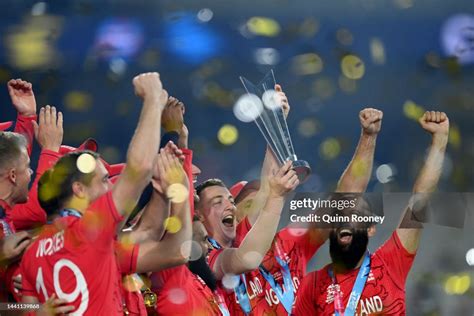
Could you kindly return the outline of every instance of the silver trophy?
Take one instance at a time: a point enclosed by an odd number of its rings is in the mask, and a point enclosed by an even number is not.
[[[311,172],[308,162],[298,159],[295,153],[288,127],[278,95],[275,89],[276,81],[272,70],[256,85],[247,79],[241,76],[240,79],[247,92],[247,95],[242,96],[237,102],[234,108],[234,113],[239,120],[246,122],[254,121],[263,135],[268,144],[281,165],[288,160],[293,161],[293,168],[296,172],[301,183],[304,182]]]

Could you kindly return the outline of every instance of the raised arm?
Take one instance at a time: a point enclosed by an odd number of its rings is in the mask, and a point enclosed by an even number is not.
[[[160,124],[162,111],[167,102],[168,94],[163,88],[158,73],[147,73],[136,76],[133,80],[136,95],[143,99],[143,104],[137,128],[128,148],[126,166],[118,181],[113,189],[113,199],[119,213],[126,216],[130,214],[144,188],[149,182],[151,178],[154,165],[154,161],[159,148],[160,138]]]
[[[441,173],[448,139],[449,129],[449,120],[447,116],[444,112],[432,111],[426,111],[419,121],[422,128],[431,134],[432,138],[430,147],[424,164],[415,182],[413,189],[413,195],[408,206],[402,216],[401,221],[396,231],[401,242],[405,249],[411,253],[415,253],[418,247],[423,226],[420,222],[413,219],[413,217],[417,218],[424,217],[428,201],[431,193],[436,189]]]
[[[252,227],[238,248],[226,248],[219,254],[212,268],[213,269],[217,279],[222,279],[224,275],[228,273],[238,275],[258,268],[266,253],[269,249],[271,245],[277,230],[286,194],[298,185],[299,181],[295,171],[291,169],[291,162],[287,161],[269,180],[270,184],[270,193],[263,209]]]
[[[52,167],[60,157],[59,151],[63,138],[63,117],[62,113],[57,111],[55,107],[48,106],[42,107],[39,114],[39,124],[34,121],[32,122],[36,139],[41,148],[41,152],[37,166],[35,178],[28,195],[28,201],[23,204],[16,204],[13,208],[7,215],[11,221],[13,221],[17,230],[30,229],[36,226],[42,225],[46,223],[46,214],[39,204],[38,199],[37,188],[39,180],[45,171]]]
[[[159,170],[159,165],[155,163],[155,170],[152,181],[153,189],[150,199],[143,209],[140,211],[138,223],[121,233],[122,237],[123,238],[132,243],[141,243],[147,241],[160,241],[163,237],[165,230],[163,223],[170,215],[170,201],[166,195],[166,189],[168,188],[161,184]],[[189,157],[184,157],[183,152],[174,145],[171,141],[164,147],[166,152],[184,160],[184,169],[191,168],[190,165]]]
[[[34,133],[32,122],[36,122],[36,113],[37,107],[32,85],[30,82],[19,79],[13,79],[7,82],[8,91],[12,102],[18,114],[14,131],[24,135],[28,142],[27,150],[29,155],[31,155],[33,143]]]
[[[137,266],[137,273],[156,271],[184,264],[188,261],[190,254],[191,248],[181,247],[186,241],[190,241],[192,237],[191,214],[189,207],[189,189],[188,178],[177,157],[170,153],[162,149],[156,164],[158,171],[158,177],[154,176],[153,183],[155,190],[154,194],[159,195],[171,205],[171,216],[182,226],[176,231],[168,229],[161,241],[148,241],[140,244]],[[163,221],[160,225],[164,225]]]
[[[383,115],[382,111],[371,108],[366,108],[359,113],[359,117],[361,125],[361,135],[355,152],[353,157],[345,171],[343,173],[337,185],[336,192],[351,192],[358,193],[365,192],[371,175],[377,136],[381,128],[381,126]]]

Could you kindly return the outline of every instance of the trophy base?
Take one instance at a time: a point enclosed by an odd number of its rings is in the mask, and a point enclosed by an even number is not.
[[[308,177],[311,173],[311,169],[309,163],[303,160],[297,160],[293,162],[293,166],[292,169],[295,170],[298,176],[298,178],[300,182],[301,183],[305,182]]]

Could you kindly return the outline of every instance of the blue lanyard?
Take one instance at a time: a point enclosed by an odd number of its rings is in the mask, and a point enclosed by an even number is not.
[[[343,311],[343,316],[354,316],[360,298],[370,271],[370,254],[367,250],[364,260],[358,273],[357,278],[354,285],[347,304],[345,311]],[[332,280],[334,285],[338,284],[337,283],[333,270],[331,265],[328,270],[329,275]],[[339,310],[335,310],[335,315],[340,316]],[[335,288],[336,292],[340,290]],[[336,298],[334,302],[336,306]]]
[[[10,225],[6,220],[6,214],[4,209],[2,208],[4,207],[0,207],[0,223],[3,229],[4,236],[8,236],[13,234],[13,231]]]
[[[242,309],[246,316],[247,315],[251,312],[251,306],[249,298],[247,294],[247,290],[245,274],[241,274],[239,279],[239,283],[234,289],[235,294],[237,297],[238,302]],[[211,245],[216,249],[222,249],[222,246],[214,239],[208,236],[208,240]]]
[[[285,291],[282,289],[281,285],[277,284],[272,274],[267,271],[261,264],[259,268],[260,272],[265,279],[270,285],[273,290],[288,313],[290,316],[294,300],[294,289],[290,271],[287,262],[278,256],[275,257],[281,268],[283,278],[283,282]]]
[[[215,291],[213,294],[216,299],[218,307],[223,316],[230,316],[230,313],[224,300],[220,294]]]
[[[82,218],[82,214],[78,211],[74,209],[71,209],[67,208],[60,211],[60,213],[61,217],[74,216],[72,217]]]

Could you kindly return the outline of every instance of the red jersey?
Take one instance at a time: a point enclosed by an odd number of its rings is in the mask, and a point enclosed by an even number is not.
[[[185,265],[167,269],[154,273],[151,278],[153,283],[153,290],[157,295],[157,306],[156,310],[158,315],[195,316],[219,316],[221,315],[216,298],[211,290],[200,277],[192,273]]]
[[[21,134],[26,138],[27,142],[27,148],[28,156],[31,156],[33,144],[34,136],[34,129],[32,121],[36,121],[37,119],[37,115],[25,116],[18,113],[16,123],[15,125],[14,132]]]
[[[28,195],[28,201],[25,203],[16,205],[12,208],[6,210],[6,214],[9,221],[13,222],[17,230],[24,230],[33,228],[35,226],[40,226],[46,224],[46,214],[39,204],[37,193],[37,188],[39,180],[43,173],[54,166],[54,165],[60,157],[60,154],[56,152],[48,150],[42,150],[41,154],[40,154],[36,171],[36,175]]]
[[[282,270],[275,257],[275,243],[277,243],[283,254],[283,258],[288,264],[293,284],[294,292],[296,293],[306,272],[307,263],[319,248],[322,244],[313,241],[309,232],[301,229],[285,228],[277,233],[272,246],[263,259],[262,263],[266,270],[272,275],[276,283],[282,286],[283,282]],[[258,269],[245,274],[247,293],[250,301],[251,309],[250,315],[288,315],[283,305],[274,291]],[[238,226],[236,240],[233,247],[238,247],[245,236],[251,227],[246,217]],[[236,295],[233,292],[227,296],[230,313],[232,315],[245,315],[238,302]],[[220,250],[212,250],[208,258],[211,269],[222,249]]]
[[[0,238],[8,234],[8,229],[13,234],[15,231],[28,229],[46,223],[46,214],[39,204],[37,194],[37,188],[38,182],[43,173],[55,164],[59,157],[58,153],[48,150],[43,150],[40,155],[36,172],[36,176],[28,195],[28,202],[16,205],[12,208],[5,203],[0,203],[6,215],[3,219],[0,219]],[[0,268],[0,282],[2,285],[0,289],[0,298],[5,298],[1,301],[7,301],[8,291],[16,301],[21,301],[21,298],[14,287],[12,278],[20,274],[19,263],[9,265],[8,269]],[[19,115],[15,130],[26,134],[25,126],[32,123],[29,121],[37,116],[24,118]],[[20,131],[17,130],[19,127]]]
[[[356,315],[389,315],[398,316],[406,314],[405,295],[405,282],[416,254],[410,254],[402,245],[395,231],[390,238],[376,251],[371,255],[370,272],[357,307]],[[347,306],[347,302],[360,269],[355,269],[344,275],[336,275],[337,284],[334,285],[328,273],[329,264],[323,269],[310,273],[303,281],[296,303],[293,315],[334,315],[334,297],[337,286],[342,292],[343,307]]]
[[[146,316],[147,314],[142,295],[139,288],[132,286],[134,283],[132,274],[136,272],[138,258],[139,246],[138,244],[127,244],[115,241],[115,255],[117,260],[119,276],[117,277],[121,280],[120,285],[120,291],[117,292],[117,300],[120,300],[128,312],[129,315],[137,315]]]
[[[18,269],[18,263],[14,263],[7,266],[0,265],[0,302],[5,302],[9,301],[9,293],[13,294],[13,283],[12,278],[16,273]],[[2,200],[0,200],[0,240],[16,232],[14,224],[8,219],[6,215],[11,209],[9,205]],[[14,298],[17,299],[17,297]]]
[[[114,238],[117,226],[124,218],[117,211],[112,198],[112,192],[109,191],[94,202],[88,209],[81,218],[73,216],[62,217],[56,220],[53,225],[45,226],[41,234],[26,251],[21,263],[23,295],[34,296],[43,304],[54,292],[57,297],[66,299],[70,304],[75,306],[76,314],[93,315],[122,315],[122,302],[117,302],[117,293],[119,286],[117,260],[114,253]]]

